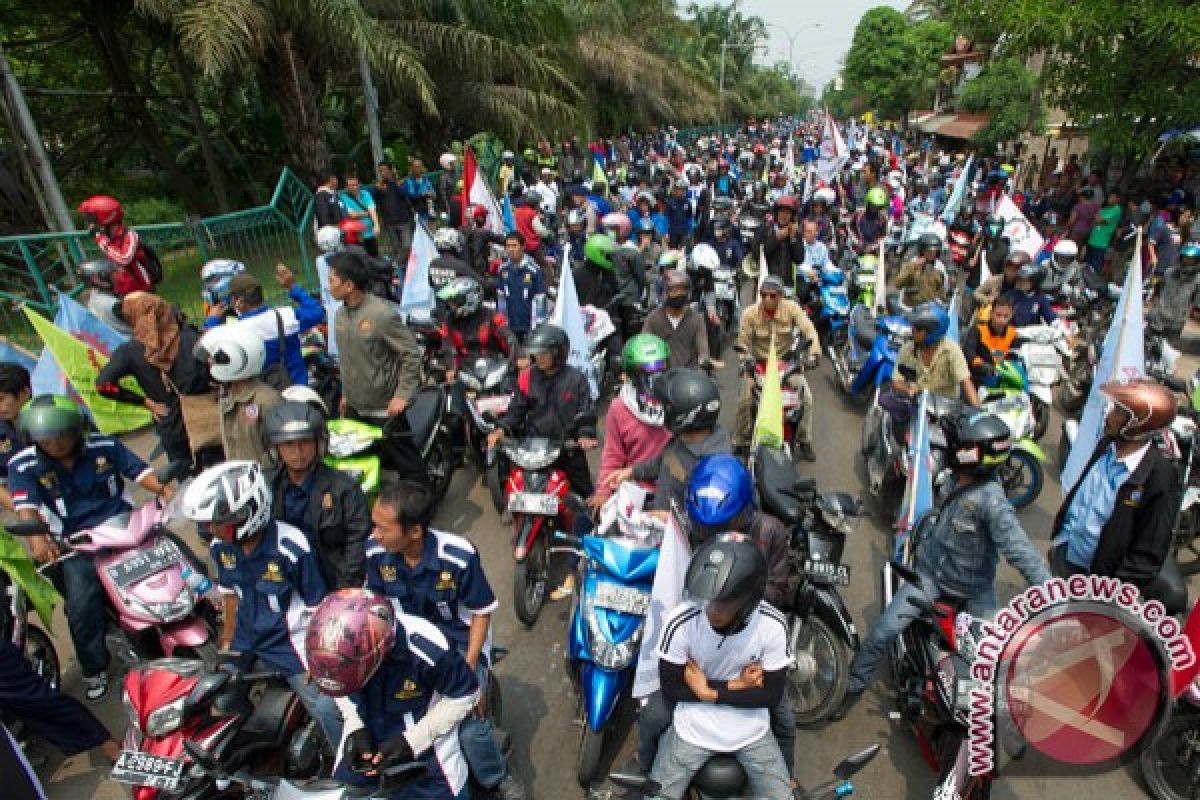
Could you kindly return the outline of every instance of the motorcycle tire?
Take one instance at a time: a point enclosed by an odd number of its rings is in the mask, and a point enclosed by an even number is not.
[[[600,763],[604,748],[605,738],[603,731],[592,731],[589,725],[584,722],[577,761],[577,779],[580,786],[586,789],[597,776],[600,770]]]
[[[793,650],[798,665],[787,672],[787,691],[798,728],[820,724],[841,706],[845,696],[849,677],[850,655],[845,643],[820,617],[812,616],[803,621],[793,616],[789,623],[802,626]],[[800,664],[802,658],[812,663]]]
[[[1030,397],[1032,411],[1034,419],[1034,423],[1033,437],[1035,441],[1040,441],[1044,436],[1048,430],[1051,415],[1050,409],[1043,400],[1036,396],[1031,394]]]
[[[1200,791],[1200,787],[1193,787],[1190,777],[1192,770],[1191,763],[1200,749],[1200,715],[1194,712],[1176,713],[1154,743],[1141,752],[1138,763],[1142,780],[1149,795],[1157,800],[1189,800]]]
[[[548,561],[543,532],[522,561],[517,562],[514,566],[514,610],[519,620],[529,629],[535,624],[546,601],[548,578]],[[521,541],[525,539],[529,527],[533,522],[532,517],[524,517],[517,541]]]
[[[35,671],[53,687],[57,689],[61,686],[61,666],[57,652],[49,635],[37,625],[30,625],[26,630],[25,655],[27,660]]]
[[[426,455],[425,460],[431,484],[433,507],[437,508],[443,499],[453,478],[455,470],[450,445],[443,432],[438,434],[435,438],[430,450]]]
[[[1010,504],[1019,511],[1033,504],[1041,493],[1044,482],[1044,471],[1040,462],[1031,454],[1022,450],[1013,450],[1008,460],[1000,469],[1000,477]]]
[[[505,511],[505,496],[502,482],[500,476],[498,464],[494,464],[490,467],[485,467],[484,474],[484,480],[495,509],[496,513],[500,514]]]

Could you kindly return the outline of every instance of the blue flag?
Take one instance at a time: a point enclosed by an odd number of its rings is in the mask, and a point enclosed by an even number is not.
[[[960,306],[960,293],[957,289],[951,299],[949,310],[950,324],[947,334],[947,338],[951,341],[957,344],[961,344],[961,337],[959,328]]]
[[[933,508],[933,482],[930,468],[928,398],[928,391],[922,391],[918,398],[911,423],[912,436],[908,451],[909,470],[900,512],[897,521],[895,559],[904,563],[913,563],[904,555],[909,536],[922,516]]]
[[[433,238],[422,220],[415,228],[408,263],[406,268],[401,300],[400,311],[410,315],[414,312],[432,312],[434,305],[434,296],[429,276],[429,267],[431,262],[438,254]]]
[[[54,321],[55,326],[63,330],[101,353],[106,357],[110,357],[117,347],[128,338],[118,332],[68,295],[58,291],[58,307]]]
[[[502,216],[506,231],[506,233],[510,233],[516,230],[516,225],[510,199],[506,194],[503,199]]]
[[[0,363],[12,363],[23,367],[32,373],[36,365],[37,359],[27,352],[6,341],[0,340]]]
[[[956,216],[959,208],[964,200],[966,188],[969,182],[974,155],[973,152],[968,158],[959,178],[956,182],[942,214],[942,219],[948,225],[952,223]]]

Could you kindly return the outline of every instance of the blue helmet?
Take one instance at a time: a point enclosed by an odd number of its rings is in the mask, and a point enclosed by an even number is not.
[[[730,454],[713,454],[699,459],[694,466],[688,482],[686,498],[687,515],[692,523],[712,529],[726,526],[752,503],[754,494],[753,481],[747,469],[740,460]]]
[[[909,314],[909,321],[914,329],[920,329],[926,332],[925,344],[930,345],[938,343],[948,332],[950,325],[950,317],[945,308],[939,303],[930,301],[919,305]]]

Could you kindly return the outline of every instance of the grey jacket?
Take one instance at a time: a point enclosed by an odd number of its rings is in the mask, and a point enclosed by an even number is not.
[[[634,480],[657,483],[652,506],[654,510],[672,510],[672,500],[677,506],[680,514],[686,514],[685,508],[687,484],[692,468],[701,457],[712,454],[732,452],[731,440],[727,431],[719,424],[706,439],[694,445],[690,445],[677,438],[672,439],[657,457],[633,466]]]
[[[918,552],[918,565],[921,571],[934,579],[939,588],[974,598],[993,592],[999,555],[1003,556],[1031,585],[1043,583],[1052,577],[1045,561],[1035,548],[1020,523],[1000,484],[995,480],[987,480],[959,492],[949,489],[944,494],[929,532],[922,537]]]
[[[415,337],[396,313],[393,305],[375,295],[367,294],[360,305],[353,309],[345,305],[336,312],[335,325],[344,395],[348,406],[361,414],[376,416],[383,414],[393,397],[411,398],[418,387],[422,353]]]

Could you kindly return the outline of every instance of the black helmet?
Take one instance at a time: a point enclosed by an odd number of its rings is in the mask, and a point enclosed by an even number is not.
[[[530,336],[526,344],[526,351],[531,355],[540,352],[547,352],[555,354],[560,365],[565,363],[569,352],[569,338],[563,329],[550,323],[542,323]]]
[[[1017,280],[1030,280],[1033,286],[1033,291],[1039,291],[1046,276],[1046,268],[1042,265],[1031,261],[1020,266],[1017,275]]]
[[[732,232],[732,223],[727,219],[719,218],[714,220],[713,227],[714,236],[718,238],[718,239],[728,237]]]
[[[968,408],[956,415],[947,419],[944,424],[952,466],[975,476],[989,476],[1007,461],[1013,444],[1012,432],[1007,425],[999,416],[972,408]]]
[[[274,407],[265,414],[263,423],[265,440],[273,447],[286,442],[301,441],[311,439],[316,441],[320,450],[327,436],[326,421],[318,409],[309,403],[288,401]]]
[[[688,593],[695,601],[705,603],[719,603],[734,613],[731,623],[714,630],[723,635],[734,635],[743,630],[765,595],[768,563],[762,553],[750,538],[740,533],[723,533],[709,540],[693,556],[686,571],[685,586]]]
[[[918,238],[917,245],[918,253],[923,255],[930,251],[935,254],[940,253],[942,246],[942,240],[937,234],[931,233],[925,233]]]
[[[648,233],[653,236],[657,237],[657,229],[653,220],[648,217],[641,217],[635,227],[636,234],[641,234]]]
[[[526,189],[525,185],[519,181],[514,181],[509,188],[509,194],[512,199],[517,199],[522,197],[525,195]]]
[[[690,431],[711,429],[716,425],[721,405],[719,388],[714,380],[703,371],[689,368],[670,369],[655,385],[655,392],[665,409],[664,426],[674,434]]]

